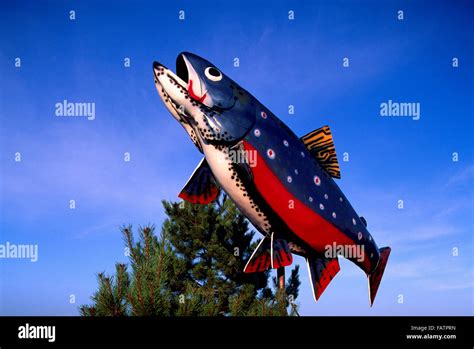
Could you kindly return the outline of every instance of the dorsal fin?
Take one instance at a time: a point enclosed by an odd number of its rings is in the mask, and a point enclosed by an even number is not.
[[[333,142],[331,130],[328,126],[324,126],[309,133],[301,138],[301,139],[311,154],[326,171],[332,177],[340,179],[340,169],[337,158],[335,147]]]

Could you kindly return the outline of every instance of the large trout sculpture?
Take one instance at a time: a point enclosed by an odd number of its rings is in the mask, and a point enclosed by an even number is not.
[[[300,255],[306,259],[315,300],[319,298],[332,279],[339,271],[338,255],[342,254],[361,268],[368,276],[370,305],[374,301],[390,252],[389,246],[379,249],[372,236],[368,231],[366,220],[358,215],[332,178],[340,178],[340,172],[331,132],[327,125],[299,138],[265,106],[211,63],[197,55],[185,52],[178,55],[175,74],[157,61],[153,63],[154,77],[157,90],[166,107],[187,132],[195,145],[204,157],[179,195],[182,199],[199,204],[211,203],[223,189],[242,212],[264,237],[245,266],[244,272],[257,272],[272,268],[280,268],[292,264],[292,253]]]

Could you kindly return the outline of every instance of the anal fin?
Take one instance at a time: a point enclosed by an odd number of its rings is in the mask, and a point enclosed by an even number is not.
[[[308,268],[310,279],[312,286],[313,294],[315,301],[317,301],[331,281],[339,271],[340,269],[339,263],[337,258],[326,258],[323,256],[318,256],[314,257],[307,257],[306,260]]]
[[[286,240],[280,239],[274,239],[274,233],[271,236],[271,268],[276,269],[283,267],[291,265],[293,260],[292,255],[290,249]]]

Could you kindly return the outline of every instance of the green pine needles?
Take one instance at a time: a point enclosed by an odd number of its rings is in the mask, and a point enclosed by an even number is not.
[[[162,226],[160,235],[155,235],[155,226],[147,226],[139,228],[137,241],[135,241],[131,226],[122,227],[122,231],[129,258],[129,266],[117,262],[115,274],[107,277],[104,273],[98,273],[98,289],[91,298],[93,304],[80,306],[80,314],[86,316],[284,316],[297,314],[296,300],[300,283],[297,266],[292,270],[285,289],[278,289],[275,277],[271,287],[267,286],[270,272],[243,274],[244,266],[257,244],[253,239],[255,232],[249,229],[249,223],[230,200],[224,194],[211,205],[193,205],[186,202],[163,202],[167,217]]]

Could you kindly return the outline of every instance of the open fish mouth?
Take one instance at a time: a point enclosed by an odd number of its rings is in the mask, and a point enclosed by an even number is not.
[[[183,103],[180,103],[180,100],[185,100],[190,101],[194,106],[198,106],[193,101],[187,90],[187,82],[178,75],[173,72],[160,63],[156,61],[152,63],[153,65],[155,83],[159,94],[164,103],[168,109],[177,120],[181,122],[185,122],[192,125],[193,118],[187,113]],[[180,99],[175,97],[180,94]]]
[[[183,103],[179,103],[176,93],[183,94],[184,98],[187,102],[191,102],[192,106],[201,108],[207,111],[220,113],[224,111],[232,109],[236,103],[236,99],[233,99],[231,103],[226,105],[216,105],[207,90],[205,85],[193,66],[183,53],[177,56],[176,65],[176,73],[175,73],[156,60],[153,64],[155,78],[155,82],[161,85],[161,87],[168,96],[174,103],[174,109],[179,109]],[[177,89],[172,88],[169,90],[168,82],[175,86]]]
[[[186,59],[184,55],[180,54],[177,59],[176,64],[176,74],[159,62],[155,61],[153,65],[155,77],[155,82],[160,83],[166,94],[166,89],[163,83],[163,78],[167,78],[171,84],[176,86],[179,91],[172,91],[184,94],[185,99],[196,102],[207,107],[212,107],[212,101],[207,95],[207,91],[191,65]],[[204,104],[207,96],[207,102],[211,104],[211,106]],[[189,77],[193,75],[193,79]]]

